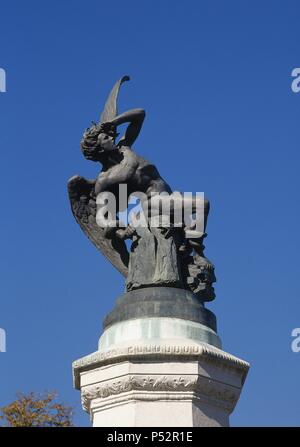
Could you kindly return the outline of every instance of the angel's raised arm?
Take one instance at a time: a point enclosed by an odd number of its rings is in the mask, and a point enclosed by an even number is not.
[[[145,117],[145,110],[139,108],[133,109],[123,113],[114,118],[110,122],[113,126],[117,126],[125,123],[130,123],[126,130],[125,134],[120,140],[118,144],[120,146],[125,145],[130,147],[134,142],[138,136],[142,127],[143,122]]]

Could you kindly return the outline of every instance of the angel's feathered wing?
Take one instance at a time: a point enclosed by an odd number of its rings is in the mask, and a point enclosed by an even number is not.
[[[117,101],[120,88],[123,83],[130,80],[130,78],[127,74],[120,79],[116,82],[109,95],[105,104],[104,109],[101,115],[100,119],[100,123],[103,123],[111,120],[117,116]]]
[[[125,243],[119,239],[107,239],[104,235],[104,231],[96,224],[96,202],[94,196],[95,180],[88,180],[79,176],[73,176],[68,183],[68,190],[71,207],[74,217],[81,228],[86,235],[96,247],[114,266],[123,276],[127,277],[128,269],[129,255]]]

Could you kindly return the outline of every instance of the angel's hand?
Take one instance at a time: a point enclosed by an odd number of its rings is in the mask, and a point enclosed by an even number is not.
[[[131,239],[136,232],[135,228],[128,225],[125,230],[120,229],[116,231],[116,234],[118,238],[122,240]]]
[[[101,123],[100,128],[100,133],[103,132],[103,133],[107,133],[112,131],[116,128],[115,127],[112,122],[108,121],[107,122]]]

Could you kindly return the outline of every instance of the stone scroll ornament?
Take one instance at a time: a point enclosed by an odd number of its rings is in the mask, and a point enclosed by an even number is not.
[[[172,217],[165,225],[163,215],[157,215],[147,221],[147,225],[141,226],[124,225],[118,218],[118,213],[126,211],[119,206],[119,184],[127,185],[127,199],[133,192],[142,192],[150,202],[150,197],[163,193],[172,194],[172,189],[161,176],[154,165],[134,152],[132,146],[139,134],[145,117],[145,111],[141,109],[133,109],[121,114],[117,113],[117,101],[120,88],[123,83],[129,80],[129,76],[124,76],[114,86],[106,102],[99,121],[86,130],[81,141],[81,148],[85,158],[101,164],[103,168],[95,180],[88,180],[80,176],[73,176],[68,183],[68,191],[73,215],[83,231],[96,247],[126,279],[126,290],[130,291],[144,287],[161,286],[175,287],[192,291],[202,302],[215,299],[213,284],[216,280],[212,263],[205,257],[203,241],[206,236],[205,231],[209,209],[209,202],[204,200],[204,231],[195,237],[192,227],[172,225]],[[96,218],[99,205],[95,202],[100,193],[113,193],[118,207],[115,219],[107,226],[98,225]],[[118,139],[117,127],[128,122],[125,134]],[[156,217],[160,219],[158,224],[153,224]],[[126,244],[126,239],[132,242]]]

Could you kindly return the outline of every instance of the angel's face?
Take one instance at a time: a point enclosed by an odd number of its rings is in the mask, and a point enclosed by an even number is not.
[[[97,143],[98,147],[100,147],[102,151],[100,152],[108,152],[116,149],[114,138],[113,136],[104,133],[100,133],[98,137]]]

